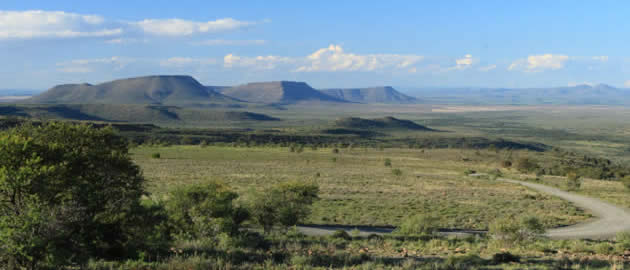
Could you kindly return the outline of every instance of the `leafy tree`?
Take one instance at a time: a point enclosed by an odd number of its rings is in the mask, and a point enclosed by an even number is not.
[[[234,201],[238,198],[238,194],[232,191],[224,184],[217,182],[200,185],[192,185],[177,189],[172,192],[169,200],[166,206],[173,226],[176,233],[187,238],[204,237],[212,237],[222,233],[226,233],[233,235],[238,233],[241,223],[245,221],[248,217],[247,211],[243,208],[236,205]]]
[[[310,207],[314,201],[318,200],[319,187],[314,184],[309,184],[296,181],[281,183],[265,190],[254,197],[250,207],[253,220],[261,225],[266,233],[270,232],[274,225],[279,225],[285,228],[293,226],[304,220],[310,213]]]
[[[89,257],[108,258],[128,256],[137,251],[133,247],[142,242],[133,226],[144,225],[146,230],[155,224],[145,223],[144,216],[135,214],[142,211],[141,196],[145,195],[144,180],[139,169],[129,158],[127,140],[115,135],[111,128],[96,129],[89,126],[58,123],[51,123],[40,126],[26,125],[0,133],[0,264],[1,268],[24,268],[31,269],[84,263]],[[132,224],[132,220],[141,220],[143,224]]]

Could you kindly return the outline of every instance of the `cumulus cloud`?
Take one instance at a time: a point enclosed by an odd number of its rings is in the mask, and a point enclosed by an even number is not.
[[[56,11],[28,10],[30,11],[0,11],[0,39],[62,38],[97,37],[110,37],[110,43],[122,43],[120,36],[128,36],[140,33],[157,36],[173,37],[182,36],[189,36],[197,34],[215,33],[225,31],[232,31],[261,23],[259,22],[242,21],[231,18],[226,18],[208,21],[193,21],[176,18],[170,19],[146,19],[134,22],[126,22],[118,20],[110,20],[98,15],[88,15]]]
[[[513,62],[508,68],[509,71],[515,70],[519,70],[527,72],[538,72],[546,70],[556,70],[564,68],[566,63],[569,59],[569,56],[565,55],[549,54],[544,54],[542,55],[531,55],[526,59],[519,59]]]
[[[470,68],[479,61],[470,54],[466,54],[463,58],[455,59],[455,66],[446,69],[446,71],[455,70],[465,70]]]
[[[108,58],[84,59],[79,59],[58,63],[57,64],[57,70],[61,72],[68,73],[87,73],[94,72],[98,68],[105,68],[109,69],[118,70],[122,69],[131,63],[136,62],[137,59],[115,56]]]
[[[329,47],[320,49],[309,55],[303,60],[304,64],[296,68],[297,72],[333,71],[372,71],[390,68],[391,69],[405,69],[412,71],[412,66],[425,58],[419,55],[380,54],[370,54],[362,55],[345,52],[341,46],[337,45],[330,45]]]
[[[265,40],[231,40],[217,39],[214,39],[210,40],[206,40],[192,43],[193,45],[206,46],[239,46],[260,45],[264,45],[268,42]]]
[[[629,88],[630,88],[630,80],[627,80],[626,82],[625,80],[624,87]]]
[[[266,56],[248,57],[244,57],[232,54],[229,54],[224,57],[224,67],[228,68],[232,68],[236,67],[241,68],[250,68],[267,70],[276,68],[277,66],[282,65],[294,63],[296,60],[292,58],[288,57],[273,56],[273,55]]]
[[[31,11],[0,11],[0,39],[19,39],[42,38],[66,38],[89,37],[103,37],[119,35],[123,32],[123,28],[110,26],[106,25],[103,17],[95,15],[84,15],[59,11],[48,11],[35,10]]]

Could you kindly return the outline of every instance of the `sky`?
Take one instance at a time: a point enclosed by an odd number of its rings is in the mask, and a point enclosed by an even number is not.
[[[433,87],[505,87],[516,88],[566,86],[603,83],[619,87],[630,87],[630,19],[630,2],[624,1],[394,1],[294,1],[244,1],[140,0],[136,1],[2,0],[0,4],[0,88],[29,89],[46,89],[64,83],[99,83],[115,79],[158,74],[188,74],[207,85],[232,85],[256,81],[294,80],[307,82],[317,88],[391,85],[410,88]]]

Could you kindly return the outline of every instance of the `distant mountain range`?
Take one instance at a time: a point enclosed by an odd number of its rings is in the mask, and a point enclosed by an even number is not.
[[[595,85],[579,85],[571,87],[537,88],[425,88],[407,89],[406,95],[389,86],[361,88],[337,88],[317,90],[303,82],[280,81],[251,83],[235,86],[204,86],[190,76],[148,76],[117,80],[96,85],[86,84],[70,84],[55,86],[49,90],[25,100],[11,99],[4,102],[13,102],[39,104],[129,104],[180,106],[243,106],[248,104],[271,105],[348,103],[375,104],[411,104],[418,103],[441,104],[518,105],[539,105],[544,104],[567,105],[630,105],[630,89],[622,89],[603,84]],[[6,92],[12,94],[20,92]]]
[[[630,89],[616,88],[605,84],[591,85],[585,84],[567,87],[537,88],[472,88],[468,87],[460,88],[425,88],[407,89],[407,92],[415,96],[420,97],[427,103],[448,104],[476,104],[499,105],[541,105],[545,104],[560,105],[630,105]]]
[[[337,98],[358,103],[372,103],[395,104],[410,104],[419,102],[417,98],[405,95],[399,92],[390,86],[386,86],[382,87],[359,88],[337,89],[326,89],[320,90],[324,93]]]
[[[146,76],[112,81],[96,85],[86,84],[68,84],[55,86],[49,90],[24,101],[23,103],[44,104],[140,104],[188,106],[189,105],[228,104],[250,103],[286,105],[302,103],[411,103],[417,99],[402,94],[390,87],[379,87],[359,89],[330,89],[321,91],[315,89],[303,82],[278,81],[270,82],[258,82],[235,86],[204,86],[190,76]]]

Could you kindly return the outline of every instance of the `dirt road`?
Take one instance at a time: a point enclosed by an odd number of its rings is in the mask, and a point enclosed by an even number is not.
[[[575,225],[548,230],[545,235],[554,239],[599,239],[612,238],[619,232],[626,231],[630,231],[630,211],[621,207],[616,206],[598,199],[563,191],[559,189],[539,184],[514,180],[510,179],[500,178],[498,180],[522,185],[537,190],[537,191],[559,197],[572,203],[578,207],[589,211],[595,216],[591,221]],[[375,227],[361,226],[357,227],[349,226],[299,226],[299,230],[308,235],[328,235],[337,230],[345,230],[348,232],[356,230],[363,236],[371,234],[381,234],[390,233],[395,229],[392,227]],[[475,231],[468,232],[464,231],[443,231],[439,234],[450,235],[457,235],[480,234],[483,232]]]
[[[508,179],[500,178],[499,180],[522,185],[544,193],[559,197],[572,203],[580,208],[590,211],[595,217],[592,221],[571,226],[553,229],[547,231],[546,235],[551,238],[558,239],[567,239],[584,238],[597,239],[614,237],[619,232],[626,231],[630,231],[630,213],[628,210],[594,198],[563,191],[559,189],[539,184]]]

